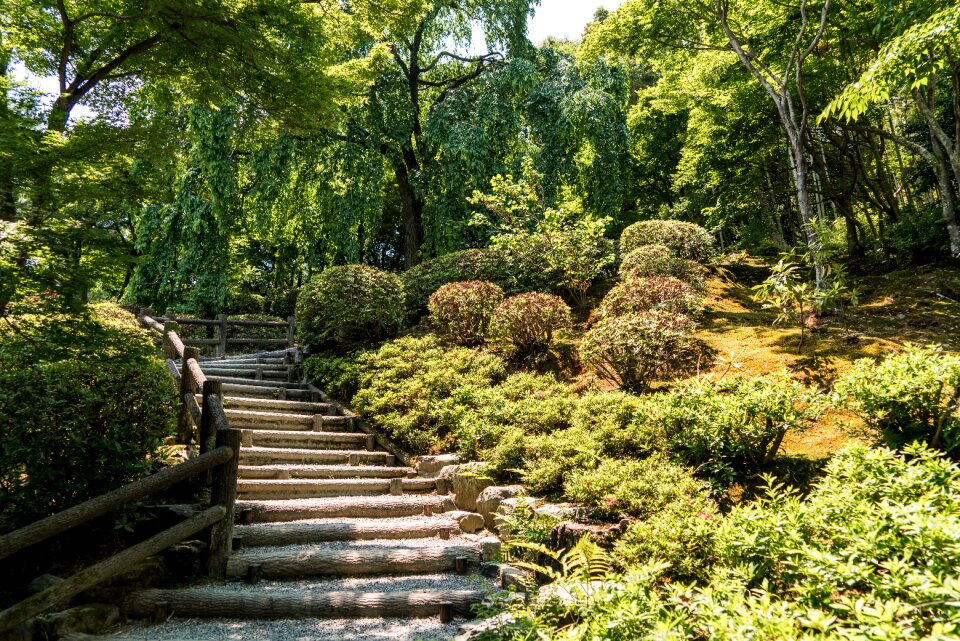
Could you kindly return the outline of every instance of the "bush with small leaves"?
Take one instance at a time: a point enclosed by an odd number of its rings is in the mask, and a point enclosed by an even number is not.
[[[301,341],[307,344],[343,348],[360,343],[372,342],[393,336],[402,326],[404,318],[404,299],[401,279],[394,274],[363,265],[350,265],[327,269],[304,286],[298,299],[296,311],[297,328]]]
[[[561,299],[555,295],[533,292],[514,296],[506,299],[497,307],[491,322],[491,335],[501,341],[510,345],[518,354],[532,354],[546,350],[552,341],[554,332],[571,325],[571,312],[569,306]]]
[[[955,454],[960,453],[960,357],[946,353],[939,347],[910,345],[903,353],[889,356],[879,364],[871,359],[860,359],[836,384],[834,390],[837,402],[844,403],[862,418],[866,424],[890,446],[898,448],[915,441],[922,441],[933,447]]]
[[[466,346],[480,345],[485,342],[491,318],[495,309],[504,299],[503,290],[497,285],[484,281],[464,281],[444,285],[431,295],[429,302],[430,319],[439,333],[455,343]]]
[[[675,220],[652,220],[637,222],[623,230],[620,241],[620,251],[623,256],[644,245],[662,245],[667,247],[679,258],[703,262],[708,261],[713,255],[715,242],[713,236],[705,229],[696,224]]]
[[[427,312],[429,297],[444,284],[463,281],[480,280],[491,282],[508,291],[514,291],[514,280],[511,274],[513,270],[512,260],[507,252],[497,249],[470,249],[446,254],[419,264],[404,272],[401,277],[403,281],[407,313],[409,318],[416,318]]]
[[[586,333],[581,343],[580,352],[583,361],[594,368],[598,374],[632,391],[645,391],[656,378],[666,376],[672,372],[683,351],[692,347],[693,321],[685,315],[658,310],[621,316],[608,316],[599,322]]]
[[[663,245],[644,245],[630,252],[622,258],[619,270],[620,276],[624,279],[658,277],[674,277],[700,288],[706,275],[706,269],[697,262],[677,257],[669,248]]]
[[[616,285],[604,298],[597,311],[601,317],[607,318],[658,310],[679,314],[696,315],[702,308],[702,298],[693,287],[676,278],[670,277],[651,277],[649,278],[630,278]]]
[[[668,392],[652,397],[642,420],[654,424],[665,437],[664,445],[717,484],[724,485],[743,475],[754,474],[773,461],[787,432],[800,432],[810,427],[820,415],[823,407],[822,398],[783,371],[756,378],[738,377],[717,382],[699,381],[683,384]]]

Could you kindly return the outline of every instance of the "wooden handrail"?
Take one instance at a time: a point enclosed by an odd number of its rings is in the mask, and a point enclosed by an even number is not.
[[[286,344],[288,348],[294,347],[295,327],[295,318],[289,315],[286,321],[230,320],[227,315],[220,315],[218,319],[202,319],[178,317],[171,312],[159,319],[152,316],[152,311],[148,308],[140,313],[143,324],[164,336],[165,344],[171,341],[173,345],[167,348],[168,358],[182,358],[184,346],[191,345],[195,346],[212,345],[217,347],[217,357],[225,357],[227,345],[275,345]],[[227,326],[242,327],[286,328],[285,338],[227,338]],[[182,339],[176,332],[180,325],[210,326],[218,328],[218,336],[214,339]],[[174,338],[170,338],[172,330]]]
[[[232,516],[223,505],[215,505],[158,534],[111,557],[79,572],[64,581],[26,599],[0,613],[0,632],[4,632],[56,606],[65,604],[74,596],[102,582],[118,575],[134,564],[175,544],[207,528],[226,521],[232,521]]]
[[[233,456],[233,451],[226,447],[218,448],[198,457],[176,465],[70,508],[14,531],[0,536],[0,559],[75,527],[132,502],[140,500],[150,495],[229,461]]]

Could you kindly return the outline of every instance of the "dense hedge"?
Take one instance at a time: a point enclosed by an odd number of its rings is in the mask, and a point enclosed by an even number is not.
[[[95,306],[79,316],[26,316],[13,320],[13,327],[0,325],[0,530],[12,529],[97,495],[149,473],[154,467],[154,456],[163,438],[172,432],[176,394],[166,369],[151,339],[130,314],[114,306]]]
[[[508,291],[512,290],[514,286],[509,259],[504,252],[492,249],[471,249],[446,254],[434,259],[421,263],[402,273],[402,278],[408,317],[415,318],[426,312],[430,296],[443,285],[454,282],[479,280],[491,282]]]
[[[304,344],[341,348],[359,343],[368,343],[394,336],[404,322],[404,295],[401,279],[394,274],[363,265],[351,265],[329,268],[311,280],[302,288],[297,302],[296,317],[298,335]]]
[[[696,224],[674,220],[652,220],[637,222],[622,231],[620,242],[620,252],[624,256],[644,245],[662,245],[668,247],[678,258],[702,262],[709,260],[715,252],[715,242],[713,237],[708,231]]]
[[[479,345],[485,341],[492,316],[496,308],[504,299],[503,290],[495,284],[483,281],[464,281],[444,285],[431,295],[429,301],[430,321],[439,333],[455,343],[463,345]]]

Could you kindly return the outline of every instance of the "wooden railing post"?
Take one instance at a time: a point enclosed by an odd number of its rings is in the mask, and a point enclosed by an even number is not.
[[[235,505],[236,499],[239,454],[241,442],[241,430],[231,428],[216,430],[216,447],[226,446],[232,448],[234,454],[230,460],[214,469],[211,490],[210,507],[222,506],[226,512],[226,516],[211,528],[207,562],[207,572],[210,577],[223,578],[226,574],[226,564],[232,548]]]
[[[287,348],[293,348],[295,343],[294,341],[295,335],[295,317],[291,315],[287,319]]]
[[[213,444],[211,441],[215,438],[216,423],[212,406],[210,401],[212,396],[216,396],[222,398],[222,382],[208,380],[203,383],[202,394],[201,419],[199,429],[199,438],[200,454],[204,453],[210,449]]]
[[[163,339],[163,347],[166,358],[176,360],[179,356],[170,339],[170,332],[179,333],[180,327],[178,323],[169,320],[163,323],[164,330]]]
[[[196,384],[187,363],[192,358],[199,358],[199,349],[192,347],[185,347],[181,367],[180,391],[178,418],[178,438],[182,444],[188,444],[192,441],[193,429],[193,420],[187,402],[187,397],[196,394]]]
[[[218,338],[219,342],[217,346],[217,356],[222,358],[226,356],[227,334],[227,315],[222,313],[219,317],[219,322],[218,329],[219,333]]]
[[[153,308],[148,306],[149,307],[144,307],[140,309],[139,315],[139,319],[143,319],[145,317],[154,317],[154,312]]]

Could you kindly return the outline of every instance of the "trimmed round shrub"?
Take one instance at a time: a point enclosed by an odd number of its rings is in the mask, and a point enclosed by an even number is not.
[[[395,335],[402,325],[404,318],[404,300],[401,279],[394,274],[364,265],[350,265],[327,269],[303,287],[297,302],[296,314],[297,330],[302,341],[308,344],[324,346],[347,346],[353,344],[380,340]]]
[[[629,252],[622,260],[619,270],[621,278],[674,277],[698,286],[703,281],[705,274],[705,268],[693,261],[679,258],[665,245],[654,244],[642,246]]]
[[[602,317],[613,317],[641,313],[653,310],[661,310],[681,314],[695,314],[701,310],[701,297],[691,286],[673,277],[653,277],[630,279],[615,286],[605,297],[597,310]]]
[[[156,471],[162,439],[174,432],[176,391],[150,335],[138,326],[133,316],[115,305],[92,306],[79,315],[35,315],[15,317],[0,327],[0,532],[11,530],[111,490]]]
[[[509,297],[496,308],[491,324],[491,333],[495,338],[512,346],[520,354],[531,354],[546,350],[552,341],[554,331],[571,325],[571,310],[563,300],[554,295],[534,292]]]
[[[416,265],[402,274],[407,314],[409,318],[417,318],[427,311],[430,296],[442,286],[449,283],[476,280],[492,282],[507,290],[513,289],[511,273],[511,261],[506,252],[494,249],[472,249],[450,253]]]
[[[620,243],[621,254],[626,255],[644,245],[663,245],[670,249],[677,257],[705,263],[713,255],[715,242],[711,234],[704,228],[692,223],[674,220],[652,220],[639,222],[629,226],[622,232]]]
[[[693,322],[688,316],[659,310],[604,318],[586,333],[581,343],[580,350],[582,360],[594,368],[598,374],[632,391],[643,391],[648,389],[655,378],[666,376],[675,369],[676,363],[683,351],[692,347]]]
[[[438,332],[453,342],[465,346],[479,345],[485,341],[491,318],[495,309],[504,299],[503,290],[497,285],[484,281],[465,281],[446,284],[438,289],[429,299],[430,317]]]

